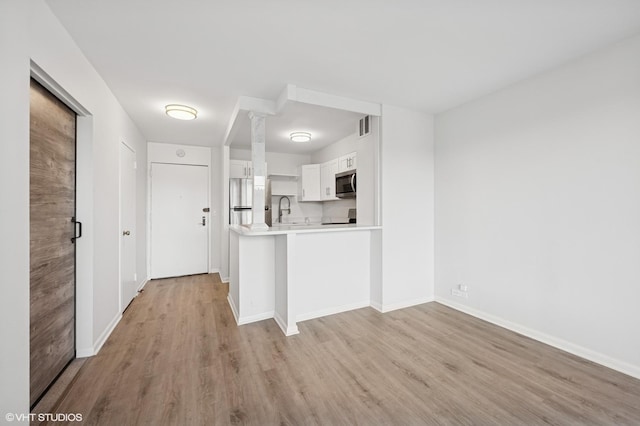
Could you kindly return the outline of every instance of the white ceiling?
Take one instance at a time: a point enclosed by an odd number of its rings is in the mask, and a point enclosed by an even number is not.
[[[220,146],[238,96],[275,99],[287,84],[373,102],[388,103],[432,113],[440,112],[496,90],[621,39],[640,32],[640,1],[634,0],[326,0],[313,2],[297,0],[136,0],[46,0],[50,6],[149,141]],[[165,117],[163,106],[169,103],[182,103],[196,107],[200,112],[198,119],[188,123]]]

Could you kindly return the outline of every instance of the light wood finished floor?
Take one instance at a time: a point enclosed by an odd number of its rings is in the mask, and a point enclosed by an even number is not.
[[[152,281],[134,302],[99,354],[86,362],[55,412],[83,414],[85,424],[116,425],[152,424],[183,425],[241,424],[256,425],[370,425],[475,424],[479,425],[594,424],[640,424],[640,381],[568,354],[435,303],[430,303],[385,314],[368,308],[299,323],[300,335],[285,338],[273,319],[237,327],[226,301],[227,287],[214,274],[183,278]]]

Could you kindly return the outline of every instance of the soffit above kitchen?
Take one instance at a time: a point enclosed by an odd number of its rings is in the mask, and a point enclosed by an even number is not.
[[[210,146],[223,145],[237,99],[243,95],[273,100],[289,84],[377,103],[388,103],[430,113],[441,112],[564,63],[592,51],[640,32],[640,1],[634,0],[485,0],[457,2],[437,0],[370,0],[303,2],[297,0],[151,1],[45,0],[55,14],[148,140]],[[189,105],[198,110],[198,119],[186,123],[168,118],[163,106],[174,103]]]
[[[266,135],[265,140],[265,147],[268,152],[273,152],[297,154],[310,154],[350,135],[355,135],[358,120],[364,115],[354,112],[297,102],[289,102],[278,115],[267,116],[265,126]],[[231,148],[242,149],[251,149],[251,141],[250,120],[247,113],[238,114],[236,125],[238,129],[229,143]],[[297,131],[310,132],[311,138],[310,142],[298,143],[290,141],[290,134]]]
[[[381,116],[381,104],[353,99],[291,85],[287,85],[275,99],[263,99],[243,96],[239,97],[228,125],[224,143],[232,148],[251,149],[251,133],[250,114],[257,113],[266,117],[265,130],[265,149],[269,152],[296,154],[310,154],[346,137],[357,134],[359,122],[365,116]],[[295,133],[303,133],[311,139],[303,142],[297,142],[291,137]]]

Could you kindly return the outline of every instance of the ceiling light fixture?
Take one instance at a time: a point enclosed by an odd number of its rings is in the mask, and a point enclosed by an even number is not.
[[[296,142],[309,142],[311,139],[311,134],[307,132],[294,132],[290,134],[290,137],[291,141]]]
[[[174,118],[182,120],[192,120],[197,118],[197,110],[191,107],[183,105],[175,104],[170,104],[165,106],[165,110],[167,115]]]

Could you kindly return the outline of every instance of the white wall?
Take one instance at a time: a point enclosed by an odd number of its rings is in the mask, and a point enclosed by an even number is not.
[[[2,0],[0,6],[0,91],[5,102],[0,102],[0,146],[2,150],[0,157],[0,356],[0,422],[4,422],[4,413],[29,413],[29,65],[28,42],[28,3],[21,0]]]
[[[436,296],[441,300],[450,300],[467,310],[602,363],[640,377],[640,306],[640,37],[634,38],[438,116],[436,120]],[[460,282],[469,286],[469,299],[452,299],[449,290]]]
[[[322,149],[311,154],[311,163],[316,164],[323,163],[337,158],[344,155],[357,151],[358,147],[357,143],[358,139],[355,132],[333,143]]]
[[[380,117],[371,117],[371,133],[367,136],[356,139],[357,153],[357,205],[358,223],[362,225],[380,225],[380,170]]]
[[[223,151],[219,148],[211,148],[211,165],[210,169],[211,181],[211,207],[210,222],[212,226],[211,233],[210,271],[213,273],[217,272],[221,273],[222,255],[222,246],[221,242],[223,237],[223,224],[224,216],[221,211],[224,207],[223,199],[224,195],[222,186],[223,174]]]
[[[92,206],[86,207],[87,198],[78,199],[79,209],[91,213],[91,217],[78,217],[84,222],[88,240],[79,241],[78,261],[85,264],[83,254],[92,251],[93,270],[91,274],[92,283],[79,282],[78,287],[92,285],[92,294],[83,291],[78,297],[77,303],[85,307],[91,305],[90,318],[78,318],[78,322],[84,326],[92,324],[89,331],[93,336],[88,337],[81,333],[77,336],[80,354],[88,354],[99,347],[119,317],[119,240],[120,236],[119,221],[119,147],[122,139],[136,150],[138,164],[145,164],[145,140],[102,79],[83,55],[69,35],[42,0],[32,0],[30,19],[30,56],[34,62],[92,115],[92,131],[89,135],[90,140],[78,140],[78,153],[86,149],[86,144],[91,145],[92,175],[87,178],[92,180]],[[146,207],[146,192],[139,190],[146,186],[146,174],[138,173],[138,219]],[[137,246],[139,259],[146,259],[144,226],[138,222]],[[80,246],[91,240],[93,246],[86,251]],[[145,271],[137,270],[139,281],[145,280]],[[85,295],[91,297],[90,301],[84,299]]]
[[[434,172],[433,145],[433,117],[428,115],[389,105],[383,105],[381,123],[381,141],[382,237],[382,289],[380,301],[373,295],[372,305],[378,309],[386,311],[432,300],[434,284]]]
[[[78,147],[80,161],[88,159],[81,156],[88,152],[92,167],[79,167],[79,179],[90,168],[91,205],[87,206],[87,197],[78,200],[78,211],[90,212],[90,216],[82,217],[86,239],[78,241],[79,246],[92,240],[92,248],[85,250],[79,249],[78,260],[93,267],[89,275],[90,282],[78,282],[78,287],[90,287],[89,291],[78,293],[78,352],[90,352],[100,343],[100,339],[119,316],[119,215],[118,192],[119,146],[122,139],[135,146],[139,161],[144,161],[144,140],[106,86],[42,0],[27,1],[4,1],[0,3],[0,55],[2,62],[0,85],[3,94],[12,103],[0,105],[0,116],[3,120],[0,132],[3,150],[0,167],[2,205],[0,270],[2,279],[0,305],[0,326],[2,341],[0,352],[2,383],[0,390],[0,412],[27,413],[29,408],[29,298],[29,221],[28,217],[29,171],[29,58],[92,114],[79,128],[78,144],[90,144],[90,149],[83,145]],[[144,231],[138,234],[139,257],[144,259]],[[138,195],[144,199],[147,195],[139,189],[145,185],[138,181]],[[144,278],[144,271],[138,271],[138,276]],[[86,252],[91,253],[91,259],[86,259]]]

